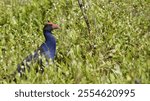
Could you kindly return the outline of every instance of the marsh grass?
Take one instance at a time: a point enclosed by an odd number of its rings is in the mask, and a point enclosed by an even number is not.
[[[17,83],[82,83],[80,84],[87,83],[134,83],[138,81],[140,83],[150,83],[150,14],[150,2],[147,0],[90,0],[84,0],[84,6],[90,23],[91,29],[91,34],[89,35],[86,25],[78,4],[77,0],[0,0],[0,79],[4,76],[12,73],[16,68],[18,63],[20,63],[25,57],[31,53],[41,45],[44,40],[42,29],[45,22],[49,20],[61,26],[61,29],[53,32],[57,40],[57,53],[55,59],[54,64],[49,66],[45,68],[44,74],[36,73],[34,68],[37,67],[37,64],[32,64],[32,68],[30,72],[26,72],[28,79],[21,78],[16,74]],[[12,76],[10,78],[0,81],[2,83],[15,83]]]

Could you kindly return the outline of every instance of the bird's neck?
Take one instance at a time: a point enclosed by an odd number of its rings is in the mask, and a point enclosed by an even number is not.
[[[46,42],[51,41],[52,37],[53,39],[52,32],[48,31],[44,31],[44,35],[45,39]]]

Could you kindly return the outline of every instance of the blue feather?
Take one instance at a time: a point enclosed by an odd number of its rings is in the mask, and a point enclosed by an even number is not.
[[[43,57],[44,55],[45,59],[46,57],[47,63],[49,59],[54,60],[56,52],[56,41],[54,36],[53,36],[51,31],[54,29],[60,28],[59,27],[59,26],[55,24],[49,22],[44,26],[43,33],[45,38],[45,42],[36,50],[35,50],[33,54],[31,54],[24,59],[19,65],[18,63],[17,70],[20,74],[25,71],[25,67],[29,67],[26,69],[30,70],[30,67],[28,63],[37,62],[38,62],[38,65],[39,63],[41,69],[43,69],[43,65],[44,67],[41,57],[40,59],[41,55]]]

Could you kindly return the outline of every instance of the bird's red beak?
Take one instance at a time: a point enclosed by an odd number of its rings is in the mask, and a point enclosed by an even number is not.
[[[53,29],[59,29],[60,27],[58,25],[51,22],[46,23],[51,25]]]

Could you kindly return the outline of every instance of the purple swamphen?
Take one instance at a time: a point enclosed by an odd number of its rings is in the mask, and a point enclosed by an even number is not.
[[[43,33],[45,38],[45,42],[36,50],[35,50],[33,54],[31,54],[24,59],[19,65],[18,63],[17,70],[13,72],[13,73],[9,75],[5,75],[2,79],[6,79],[12,77],[13,77],[13,81],[17,82],[15,76],[18,72],[19,73],[21,78],[25,72],[26,68],[29,72],[30,68],[29,64],[34,62],[38,63],[38,66],[40,66],[40,73],[41,72],[43,73],[44,72],[44,68],[43,68],[44,66],[42,62],[42,58],[40,58],[44,56],[46,58],[46,62],[48,63],[50,59],[51,60],[53,61],[55,56],[56,48],[56,42],[55,38],[52,34],[52,31],[55,29],[59,29],[59,26],[58,25],[48,21],[45,25],[43,29]],[[38,73],[39,71],[39,70],[37,71]],[[1,82],[1,78],[0,80]]]
[[[39,57],[43,56],[46,58],[47,62],[48,62],[50,58],[53,62],[55,56],[56,48],[56,42],[55,38],[52,34],[52,30],[57,29],[59,29],[59,26],[58,25],[51,22],[47,22],[44,27],[43,29],[43,33],[45,38],[45,42],[36,50],[35,50],[33,54],[31,54],[24,59],[20,64],[18,64],[17,68],[17,72],[21,74],[24,72],[25,72],[25,70],[26,66],[29,71],[30,67],[28,63],[32,62],[36,62],[35,61],[39,64],[40,67],[40,71],[43,71],[44,70],[43,67],[42,59]]]

